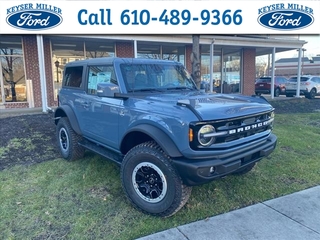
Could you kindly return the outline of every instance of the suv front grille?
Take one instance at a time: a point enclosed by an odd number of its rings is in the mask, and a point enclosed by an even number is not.
[[[193,135],[198,136],[198,132],[202,126],[208,124],[212,125],[215,129],[216,133],[213,133],[215,139],[211,147],[217,147],[219,144],[231,142],[236,140],[241,139],[261,133],[266,132],[266,134],[269,133],[273,126],[273,112],[268,112],[255,115],[240,117],[238,118],[204,122],[192,124],[191,127],[195,133]],[[193,149],[203,148],[198,142],[195,138],[190,144]],[[210,148],[209,146],[205,148]]]

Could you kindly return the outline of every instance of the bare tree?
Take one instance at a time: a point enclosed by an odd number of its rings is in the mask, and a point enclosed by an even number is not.
[[[200,88],[201,80],[201,75],[200,56],[200,43],[199,45],[200,39],[200,35],[192,35],[192,42],[193,40],[192,48],[192,52],[190,58],[191,58],[192,68],[192,76],[198,88]]]
[[[17,57],[13,56],[14,54],[14,49],[0,49],[2,53],[0,54],[5,55],[1,58],[4,59],[5,64],[1,64],[2,66],[2,73],[4,81],[9,84],[11,88],[12,102],[13,102],[17,101],[16,90],[15,88],[17,83],[23,79],[24,79],[24,75],[22,72],[22,74],[19,78],[15,80],[14,77],[14,73],[15,65],[18,64],[22,64],[18,61],[21,61],[21,57]]]
[[[140,56],[141,56],[148,59],[161,59],[161,55],[159,54],[140,54]],[[167,60],[177,60],[177,55],[175,54],[163,54],[162,59]]]
[[[111,55],[107,52],[97,51],[87,51],[86,54],[87,57],[94,58],[108,57]]]
[[[256,60],[256,76],[259,77],[266,75],[270,75],[268,73],[268,69],[266,68],[268,68],[267,64],[268,66],[266,59],[263,57],[257,57]]]

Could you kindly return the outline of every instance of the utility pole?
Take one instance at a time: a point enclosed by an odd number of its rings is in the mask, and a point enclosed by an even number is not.
[[[192,43],[193,41],[191,57],[192,69],[192,76],[198,88],[200,89],[201,79],[201,75],[200,56],[200,44],[199,46],[200,39],[200,35],[192,35]]]

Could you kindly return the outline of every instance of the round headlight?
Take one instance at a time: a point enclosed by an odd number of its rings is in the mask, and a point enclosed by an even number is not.
[[[198,133],[198,139],[199,143],[203,146],[208,146],[212,144],[215,138],[211,136],[207,136],[211,134],[209,133],[213,133],[215,132],[215,128],[211,125],[205,125],[201,127]]]

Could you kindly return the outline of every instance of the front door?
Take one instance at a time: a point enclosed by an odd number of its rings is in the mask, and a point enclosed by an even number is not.
[[[119,115],[121,111],[123,103],[123,100],[114,98],[100,97],[97,96],[97,84],[101,82],[108,82],[112,83],[117,84],[114,73],[113,66],[112,65],[108,66],[88,66],[87,90],[87,94],[83,97],[82,101],[83,101],[82,115],[81,119],[82,119],[81,127],[85,137],[94,139],[103,144],[109,146],[113,148],[117,148],[119,140],[118,133],[119,124],[118,123],[119,119]]]

